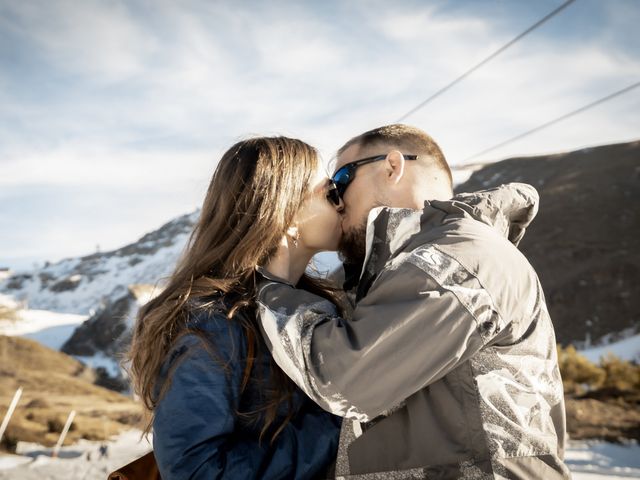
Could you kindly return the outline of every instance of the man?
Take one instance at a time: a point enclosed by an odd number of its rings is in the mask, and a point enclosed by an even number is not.
[[[537,211],[537,194],[532,187],[516,183],[485,192],[453,196],[450,170],[437,144],[425,133],[410,126],[392,125],[369,131],[347,142],[339,151],[333,180],[344,203],[342,251],[348,261],[361,265],[352,318],[341,318],[332,304],[282,281],[268,271],[287,271],[268,264],[259,294],[261,326],[277,363],[305,392],[325,409],[355,421],[344,423],[336,475],[348,478],[373,478],[558,479],[571,477],[563,461],[565,418],[562,384],[557,362],[554,332],[537,274],[515,246]]]

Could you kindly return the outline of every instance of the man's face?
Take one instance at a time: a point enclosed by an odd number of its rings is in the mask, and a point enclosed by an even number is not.
[[[366,226],[368,215],[371,209],[384,204],[381,199],[384,198],[383,185],[379,182],[380,170],[383,162],[377,162],[358,167],[353,179],[347,188],[343,196],[344,208],[341,212],[343,236],[340,245],[339,250],[346,262],[353,263],[363,263],[365,254]],[[351,145],[342,155],[338,157],[335,170],[347,164],[367,156],[386,153],[381,147],[375,151],[371,149],[362,149],[357,145]]]

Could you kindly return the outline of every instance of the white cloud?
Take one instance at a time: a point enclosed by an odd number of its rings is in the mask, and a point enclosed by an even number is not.
[[[218,161],[211,151],[171,151],[165,152],[154,150],[150,152],[109,150],[89,145],[76,144],[44,152],[40,151],[35,153],[23,152],[10,158],[4,158],[0,180],[0,187],[14,187],[22,185],[49,185],[57,187],[91,186],[96,188],[107,187],[117,187],[123,190],[144,190],[154,194],[170,188],[184,189],[183,185],[200,177],[207,182]]]
[[[155,52],[158,46],[151,35],[132,17],[132,13],[125,2],[76,2],[69,0],[58,0],[54,2],[41,1],[31,2],[12,2],[4,6],[18,21],[13,23],[3,22],[3,27],[18,31],[30,39],[36,50],[40,50],[48,61],[77,74],[91,76],[93,82],[104,83],[121,81],[144,72],[146,58]]]
[[[56,192],[84,185],[104,194],[116,188],[123,196],[94,209],[112,219],[113,208],[125,209],[134,201],[140,206],[127,212],[128,218],[86,230],[86,217],[76,219],[82,244],[127,242],[164,219],[198,205],[217,159],[234,141],[249,134],[282,134],[299,137],[319,147],[326,159],[350,136],[394,120],[517,34],[522,20],[510,23],[501,17],[447,11],[445,7],[404,2],[293,3],[151,2],[11,2],[0,6],[0,38],[13,39],[12,49],[21,53],[19,61],[0,51],[0,188],[48,186]],[[640,76],[640,54],[626,47],[625,35],[635,35],[638,9],[629,1],[623,9],[607,6],[607,15],[591,20],[589,35],[559,39],[544,29],[535,32],[406,121],[430,131],[453,163],[627,85]],[[514,154],[533,154],[640,137],[640,90],[479,159],[493,159]],[[74,226],[71,212],[62,230],[43,235],[39,240],[20,241],[21,254],[32,255],[43,245],[76,245],[60,239]],[[5,196],[2,203],[14,217],[32,214]],[[18,245],[0,244],[1,250],[18,252]],[[146,192],[148,203],[132,196],[135,191]]]

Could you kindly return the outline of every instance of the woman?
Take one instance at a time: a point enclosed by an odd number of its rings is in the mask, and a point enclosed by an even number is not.
[[[340,420],[323,411],[304,395],[274,363],[263,341],[255,319],[256,268],[267,263],[275,254],[284,237],[306,262],[318,251],[336,249],[341,232],[339,214],[327,198],[330,182],[322,173],[317,151],[302,141],[281,137],[251,139],[237,143],[224,154],[211,180],[198,223],[194,229],[188,247],[163,291],[140,310],[129,354],[132,382],[150,416],[145,432],[153,428],[154,451],[160,474],[164,480],[192,478],[231,478],[236,479],[317,478],[336,455]],[[297,285],[337,302],[331,289],[321,281],[304,275]]]

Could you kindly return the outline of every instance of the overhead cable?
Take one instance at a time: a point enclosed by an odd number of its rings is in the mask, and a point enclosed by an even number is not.
[[[413,114],[424,107],[433,100],[445,92],[504,51],[528,34],[543,24],[568,6],[576,0],[567,0],[554,10],[538,21],[487,57],[442,88],[400,117],[395,123],[400,123]]]
[[[573,111],[563,115],[509,139],[466,158],[461,162],[465,162],[495,150],[515,141],[523,138],[568,118],[612,99],[628,92],[640,86],[640,81],[599,99]]]

